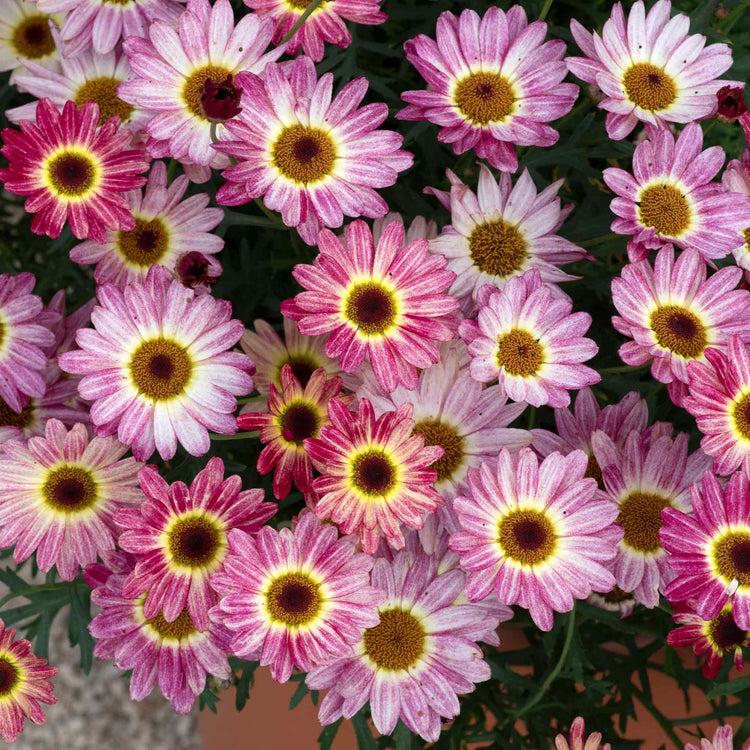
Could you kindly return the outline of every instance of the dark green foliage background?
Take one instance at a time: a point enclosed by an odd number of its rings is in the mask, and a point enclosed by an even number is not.
[[[715,681],[706,681],[698,670],[687,669],[670,647],[663,665],[650,662],[672,626],[668,605],[652,611],[640,608],[626,621],[580,602],[572,614],[558,615],[552,632],[543,635],[520,610],[514,622],[525,630],[531,647],[501,654],[486,648],[493,678],[462,699],[462,713],[442,735],[436,747],[454,750],[481,739],[494,748],[547,748],[558,729],[567,728],[576,715],[583,715],[591,731],[599,729],[617,750],[644,746],[624,725],[638,704],[654,715],[670,737],[670,747],[680,747],[687,738],[678,725],[659,712],[659,699],[650,692],[647,667],[668,673],[684,691],[696,684],[710,696],[713,717],[743,716],[740,739],[750,738],[750,676],[727,683],[728,663]],[[556,147],[519,149],[520,165],[528,167],[539,189],[563,176],[563,200],[576,206],[560,233],[588,249],[597,260],[566,268],[584,278],[564,286],[578,310],[587,310],[594,320],[590,333],[601,349],[591,364],[602,372],[603,382],[595,389],[602,403],[615,402],[630,390],[638,390],[648,401],[651,419],[666,420],[691,433],[694,448],[700,439],[691,416],[671,404],[665,386],[651,379],[649,368],[625,368],[616,352],[623,340],[612,328],[611,280],[626,262],[626,238],[610,234],[609,192],[601,181],[601,169],[614,165],[629,168],[633,143],[607,139],[603,115],[583,87],[572,113],[553,124],[562,134]],[[233,302],[235,315],[249,326],[258,317],[280,326],[279,303],[299,291],[289,272],[296,263],[310,262],[316,253],[276,218],[252,203],[227,212],[218,232],[227,242],[220,258],[225,272],[213,292]],[[369,101],[387,101],[392,116],[402,107],[400,92],[424,87],[424,82],[403,56],[402,43],[420,32],[433,36],[437,16],[446,9],[457,14],[468,6],[482,14],[490,4],[473,0],[383,0],[390,20],[379,28],[350,25],[355,42],[345,51],[330,47],[318,70],[334,72],[337,89],[357,75],[370,80]],[[31,235],[29,215],[16,222],[24,204],[19,197],[4,195],[0,223],[0,272],[32,271],[37,277],[37,291],[47,301],[59,287],[68,290],[69,312],[94,296],[93,270],[72,264],[67,253],[76,242],[67,228],[57,240]],[[89,671],[93,644],[86,627],[91,615],[87,587],[80,580],[62,584],[50,573],[44,586],[28,587],[34,561],[22,566],[7,565],[0,578],[12,591],[1,615],[8,625],[25,625],[39,655],[46,655],[50,624],[60,611],[69,610],[70,641],[80,648],[82,669]],[[458,157],[437,140],[436,125],[391,121],[386,125],[404,134],[404,147],[415,153],[415,166],[383,193],[391,208],[410,220],[418,214],[436,219],[441,226],[449,223],[449,214],[421,190],[428,185],[447,189],[446,168],[451,168],[474,189],[478,171],[473,151]],[[716,1],[677,0],[672,8],[691,15],[691,32],[705,34],[711,42],[726,42],[733,46],[735,65],[724,77],[745,80],[750,68],[750,0],[726,2],[717,14]],[[566,40],[569,54],[579,54],[568,29],[573,16],[586,27],[601,29],[612,4],[601,0],[522,1],[531,21],[546,7],[551,36]],[[270,477],[260,478],[254,468],[260,447],[256,440],[215,440],[210,454],[224,457],[229,472],[242,474],[245,487],[264,486],[270,498]],[[353,723],[361,748],[418,748],[425,744],[400,725],[392,738],[374,739],[363,713]],[[739,126],[704,121],[705,145],[720,144],[731,158],[739,158],[745,143]],[[160,468],[168,481],[190,481],[210,457],[194,458],[182,452]],[[237,707],[247,701],[255,665],[234,659]],[[517,426],[555,428],[550,408],[528,409]],[[7,84],[7,73],[0,88],[0,111],[30,100]],[[302,505],[301,497],[295,492],[283,502],[273,523],[285,523]],[[233,700],[232,693],[212,688],[201,696],[201,704],[213,709],[217,700]],[[223,180],[216,173],[210,183],[189,190],[214,194]],[[327,748],[335,736],[336,725],[322,730],[320,745]],[[306,690],[300,674],[293,705],[305,697]],[[625,656],[604,646],[613,640],[627,648]],[[494,729],[485,729],[486,712],[493,716]],[[237,17],[248,10],[235,0]],[[531,671],[523,677],[513,670],[519,666]],[[740,702],[727,705],[732,692]],[[10,562],[11,549],[0,553]]]

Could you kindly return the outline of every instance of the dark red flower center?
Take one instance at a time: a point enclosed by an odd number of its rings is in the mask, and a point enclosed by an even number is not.
[[[52,187],[58,196],[69,197],[79,197],[85,194],[94,186],[96,179],[96,170],[90,158],[81,154],[69,152],[63,152],[51,160],[47,167],[47,174]]]
[[[747,105],[743,96],[743,89],[739,87],[735,88],[728,86],[723,86],[717,93],[718,107],[717,114],[720,119],[731,122],[735,121],[741,115],[747,111]]]
[[[379,450],[375,449],[361,454],[354,460],[352,470],[352,484],[365,495],[382,496],[392,489],[396,481],[396,475],[395,468],[386,455]]]
[[[730,581],[737,580],[741,586],[750,586],[750,532],[744,531],[731,531],[716,543],[714,550],[714,560],[721,576]]]
[[[188,516],[179,519],[173,526],[169,532],[168,539],[168,551],[174,561],[183,566],[193,568],[202,567],[215,562],[219,553],[224,547],[225,535],[215,521],[205,516]]]
[[[393,294],[387,289],[377,282],[363,282],[353,286],[345,301],[345,315],[360,331],[368,335],[382,334],[395,323],[397,311]]]
[[[743,630],[738,627],[733,617],[731,608],[727,608],[711,621],[710,628],[711,637],[717,647],[724,651],[732,651],[735,647],[744,645],[748,637],[748,632]]]
[[[186,286],[190,288],[195,288],[198,286],[209,286],[217,282],[217,277],[211,276],[209,270],[210,265],[208,259],[201,253],[197,251],[191,251],[181,256],[176,265],[175,270],[178,279]]]
[[[297,626],[308,623],[318,615],[322,602],[319,585],[308,576],[300,573],[290,573],[282,576],[273,581],[268,591],[266,601],[267,609],[272,619],[290,626]]]
[[[117,242],[120,252],[129,262],[140,267],[147,268],[161,260],[169,246],[169,233],[162,220],[157,217],[149,220],[137,217],[134,228],[126,231],[119,231]]]
[[[217,81],[207,78],[204,82],[200,97],[201,112],[206,119],[213,122],[225,122],[241,112],[240,101],[242,90],[233,83],[233,76],[230,72],[223,80]]]
[[[298,445],[302,445],[304,439],[316,436],[320,422],[318,411],[311,404],[303,403],[295,403],[288,407],[284,413],[281,421],[282,433],[285,440],[296,443]]]
[[[554,552],[557,537],[552,524],[547,515],[538,510],[514,510],[501,520],[498,527],[498,541],[505,554],[510,558],[521,564],[533,566],[546,560]]]
[[[336,159],[336,151],[330,135],[322,130],[301,125],[294,125],[284,129],[277,139],[273,149],[273,161],[275,165],[284,176],[293,181],[304,184],[319,181],[331,173]]]
[[[0,657],[0,696],[10,693],[15,685],[18,681],[18,674],[15,666],[6,659]]]
[[[130,370],[133,381],[139,392],[154,400],[168,400],[181,394],[190,378],[192,368],[191,361],[186,351],[176,343],[165,339],[155,339],[143,343],[135,353],[130,364]]]
[[[292,373],[299,382],[302,388],[306,386],[315,370],[322,365],[318,365],[312,360],[299,355],[294,356],[290,356],[288,360],[281,365],[288,364],[292,371]]]
[[[93,477],[87,469],[75,466],[64,466],[50,472],[42,488],[42,492],[48,505],[56,510],[63,512],[75,512],[84,510],[94,504],[97,498],[97,487]]]

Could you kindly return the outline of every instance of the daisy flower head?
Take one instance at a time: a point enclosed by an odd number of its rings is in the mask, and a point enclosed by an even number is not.
[[[30,642],[24,639],[15,640],[16,629],[6,629],[4,622],[0,619],[0,714],[3,718],[0,722],[0,736],[7,743],[13,743],[22,730],[26,718],[36,724],[42,724],[46,721],[40,703],[51,705],[56,703],[57,699],[53,694],[54,687],[50,679],[58,673],[57,668],[47,665],[47,660],[34,655]]]
[[[722,176],[722,186],[729,192],[742,194],[750,198],[750,148],[743,153],[742,161],[734,160],[729,162]],[[731,250],[736,263],[744,272],[745,278],[750,282],[750,223],[740,232],[739,244]]]
[[[743,667],[743,647],[750,647],[750,632],[739,628],[734,620],[731,603],[727,603],[715,618],[707,621],[695,611],[694,602],[680,602],[672,604],[675,610],[673,616],[674,621],[678,626],[667,635],[667,644],[674,647],[692,647],[696,655],[707,654],[702,671],[705,678],[712,679],[717,676],[723,664],[725,655],[732,655],[734,668],[740,671]]]
[[[307,671],[348,656],[366,628],[375,627],[379,621],[377,607],[384,597],[382,593],[369,584],[373,558],[357,551],[351,540],[339,538],[335,528],[319,521],[313,513],[304,513],[293,530],[264,527],[254,539],[241,531],[233,531],[229,537],[230,550],[223,569],[213,580],[222,598],[210,614],[232,632],[231,652],[243,658],[257,659],[262,666],[269,666],[273,679],[279,682],[288,682],[294,667]]]
[[[277,504],[263,501],[264,493],[259,489],[242,490],[240,476],[234,475],[224,478],[224,464],[220,458],[213,457],[188,486],[182,482],[167,483],[152,465],[140,471],[138,478],[146,499],[139,508],[121,510],[114,519],[123,530],[118,542],[121,549],[139,556],[134,569],[122,589],[126,596],[145,596],[143,610],[146,617],[156,617],[160,611],[167,623],[173,623],[185,610],[197,628],[204,631],[209,624],[208,610],[218,600],[210,584],[211,577],[220,569],[227,553],[229,532],[236,527],[251,533],[257,531],[277,510]]]
[[[118,86],[118,94],[125,102],[142,107],[150,117],[145,129],[151,138],[147,146],[155,157],[168,156],[179,160],[187,159],[198,165],[222,168],[229,165],[229,160],[212,149],[212,129],[217,139],[227,138],[223,120],[237,110],[234,106],[227,110],[227,102],[238,102],[243,88],[235,76],[240,70],[261,73],[268,62],[277,59],[284,51],[283,45],[265,53],[273,32],[273,22],[248,13],[236,25],[230,0],[218,0],[212,5],[206,0],[188,0],[187,8],[176,23],[155,19],[146,34],[128,37],[122,45],[136,77]]]
[[[332,520],[344,534],[359,533],[363,551],[369,554],[375,553],[382,535],[394,549],[404,548],[401,524],[411,528],[421,528],[425,514],[434,512],[444,502],[433,486],[438,473],[430,466],[444,454],[440,446],[426,446],[424,436],[414,432],[411,404],[406,404],[376,419],[372,404],[365,399],[360,400],[358,411],[355,415],[339,400],[333,399],[327,404],[330,423],[320,428],[319,437],[305,440],[304,447],[321,476],[313,480],[312,486],[317,498],[314,509],[319,518]]]
[[[714,470],[717,474],[727,475],[739,468],[750,473],[750,353],[740,336],[732,336],[725,351],[710,348],[705,351],[706,362],[693,362],[688,365],[689,383],[689,392],[683,403],[683,407],[696,418],[697,427],[704,435],[701,441],[702,450],[715,459]]]
[[[70,252],[71,260],[81,264],[97,263],[94,275],[98,284],[112,283],[121,288],[133,281],[143,281],[152,265],[157,264],[175,272],[180,260],[187,253],[197,251],[206,256],[208,264],[206,272],[213,276],[220,275],[222,267],[212,256],[223,248],[224,240],[211,233],[223,219],[223,209],[207,207],[210,199],[207,193],[193,195],[183,200],[190,181],[185,175],[180,175],[168,184],[166,164],[160,161],[152,164],[145,189],[130,191],[124,195],[136,225],[130,230],[107,230],[106,241],[101,243],[90,240],[74,247]]]
[[[675,508],[685,512],[690,512],[690,487],[710,465],[710,459],[699,450],[688,455],[688,433],[680,433],[674,438],[665,434],[651,440],[648,434],[632,431],[620,448],[604,432],[595,432],[592,437],[595,458],[601,470],[605,492],[618,506],[617,524],[624,530],[624,535],[618,546],[613,568],[617,584],[624,592],[632,592],[638,602],[649,608],[657,607],[659,595],[675,576],[658,536],[663,522],[662,509]]]
[[[526,408],[526,402],[507,404],[497,385],[486,387],[472,378],[466,368],[457,366],[465,357],[465,345],[459,340],[442,346],[442,357],[439,363],[421,372],[417,389],[409,390],[400,386],[389,394],[383,394],[373,374],[367,373],[356,393],[359,399],[367,399],[372,403],[376,417],[394,411],[404,404],[413,404],[414,434],[423,435],[426,446],[440,446],[444,453],[432,466],[438,476],[433,486],[448,500],[464,482],[469,467],[476,466],[483,460],[496,456],[502,446],[514,451],[531,444],[531,434],[528,430],[508,427]]]
[[[559,180],[538,193],[528,170],[524,168],[515,186],[509,174],[503,172],[497,182],[483,163],[480,167],[478,194],[473,192],[448,170],[452,184],[450,194],[451,224],[444,228],[440,236],[430,241],[430,251],[445,256],[448,260],[447,268],[456,273],[456,278],[449,291],[461,301],[463,311],[468,315],[475,312],[477,292],[485,283],[501,289],[509,279],[533,268],[539,271],[543,282],[549,285],[557,297],[564,296],[557,283],[581,278],[564,273],[558,266],[589,257],[585,251],[556,234],[572,206],[562,209],[557,193],[564,181]]]
[[[600,732],[594,732],[587,737],[586,734],[584,717],[578,716],[574,720],[570,727],[568,739],[561,733],[555,737],[555,750],[611,750],[611,745],[608,743],[601,744],[602,736]]]
[[[224,205],[240,205],[262,196],[267,208],[280,212],[285,225],[296,228],[307,245],[316,245],[321,227],[341,227],[345,216],[379,218],[388,212],[387,204],[375,189],[394,185],[399,172],[413,165],[413,154],[399,149],[404,138],[394,131],[378,129],[389,113],[386,103],[374,103],[359,107],[367,91],[368,81],[363,76],[352,80],[333,98],[333,75],[327,72],[318,79],[311,58],[300,56],[282,66],[273,62],[267,65],[261,77],[245,71],[236,78],[252,106],[245,107],[238,117],[228,122],[225,142],[215,144],[216,150],[235,158],[238,163],[222,172],[227,181],[217,192],[217,202]]]
[[[7,128],[0,134],[4,142],[2,153],[9,161],[8,167],[0,170],[0,178],[9,192],[30,197],[25,203],[25,210],[35,215],[31,228],[34,233],[56,238],[67,221],[76,238],[105,242],[107,229],[132,229],[135,223],[123,193],[141,187],[147,179],[140,174],[148,169],[148,159],[142,152],[127,148],[132,138],[130,131],[120,128],[118,118],[112,118],[99,128],[99,107],[92,101],[85,102],[79,109],[75,102],[67,101],[61,113],[49,99],[41,99],[36,110],[36,122],[20,121],[20,131]]]
[[[643,0],[637,0],[626,19],[621,2],[614,4],[610,18],[605,22],[601,36],[595,32],[591,34],[575,19],[571,19],[571,32],[585,57],[568,57],[565,61],[571,73],[588,83],[597,85],[606,96],[598,105],[607,111],[606,126],[609,137],[617,141],[628,136],[640,121],[666,130],[668,123],[687,123],[712,116],[717,110],[717,91],[728,83],[738,83],[715,79],[732,66],[731,48],[724,43],[705,46],[706,38],[701,35],[688,35],[690,19],[682,13],[670,18],[671,0],[658,0],[646,15]]]
[[[634,595],[630,592],[623,591],[619,586],[615,586],[610,592],[599,593],[593,592],[587,599],[587,603],[609,612],[617,613],[622,618],[630,616],[638,603]]]
[[[500,451],[496,465],[486,462],[468,474],[469,493],[455,498],[453,506],[462,529],[451,535],[450,548],[460,555],[460,566],[467,572],[466,593],[469,601],[480,601],[493,591],[501,603],[527,608],[535,624],[542,630],[551,630],[554,612],[566,612],[573,608],[574,599],[585,599],[593,590],[606,592],[613,588],[616,581],[608,568],[623,532],[613,523],[617,515],[617,506],[601,494],[594,479],[585,477],[587,459],[582,451],[574,451],[566,456],[554,453],[540,461],[531,448],[524,448],[515,456],[505,449]]]
[[[191,455],[204,455],[210,448],[209,430],[223,434],[236,433],[236,398],[252,391],[253,362],[243,353],[229,351],[239,340],[245,328],[240,321],[231,319],[231,304],[210,295],[197,295],[177,280],[169,281],[165,267],[154,265],[144,280],[131,282],[123,291],[111,284],[99,285],[97,292],[99,304],[92,312],[93,329],[81,329],[75,337],[80,349],[61,354],[58,359],[62,370],[82,376],[78,389],[81,396],[93,402],[90,414],[97,435],[117,434],[120,440],[131,447],[137,460],[148,460],[155,448],[165,461],[175,456],[178,441]]]
[[[520,276],[511,277],[501,291],[487,284],[481,288],[477,298],[479,312],[476,320],[463,320],[458,332],[467,344],[471,359],[470,375],[479,382],[490,382],[497,379],[500,393],[517,402],[524,401],[534,406],[548,405],[555,408],[567,407],[570,402],[569,390],[578,389],[598,383],[602,378],[596,371],[582,364],[597,354],[598,348],[594,341],[584,336],[591,324],[591,317],[585,312],[572,313],[572,303],[567,297],[554,299],[550,288],[542,283],[538,270],[533,269]]]
[[[43,63],[50,69],[57,67],[58,53],[50,27],[60,28],[64,15],[51,15],[40,11],[36,4],[25,0],[1,0],[0,5],[0,72],[12,70],[10,83],[16,83],[16,76],[23,72],[27,62]],[[20,62],[18,58],[23,58],[24,62]]]
[[[377,558],[372,571],[372,584],[386,595],[378,607],[380,619],[361,634],[352,654],[330,665],[310,670],[306,679],[309,688],[315,690],[330,688],[321,702],[318,717],[321,724],[328,725],[341,718],[350,718],[369,702],[374,725],[382,735],[392,734],[399,719],[413,732],[429,742],[437,741],[441,730],[441,720],[456,717],[460,710],[458,696],[474,691],[476,683],[490,679],[490,666],[483,660],[481,650],[467,632],[483,632],[493,616],[480,606],[471,604],[452,604],[463,590],[465,574],[457,568],[439,574],[434,556],[403,550],[390,559]]]
[[[669,563],[676,576],[664,592],[669,601],[695,600],[695,610],[705,621],[717,618],[727,603],[731,601],[734,621],[741,630],[750,631],[750,488],[747,475],[743,472],[733,474],[724,488],[712,472],[706,471],[700,482],[696,482],[690,490],[694,514],[690,515],[676,508],[666,508],[663,512],[663,525],[659,535],[661,545],[669,552]]]
[[[352,44],[352,36],[344,22],[349,21],[366,25],[378,25],[385,22],[387,15],[380,10],[380,0],[333,0],[318,5],[289,40],[286,51],[290,55],[295,55],[300,49],[316,63],[323,59],[325,41],[343,49]],[[307,0],[244,0],[245,4],[260,16],[273,18],[275,25],[273,43],[277,45],[284,39],[308,6]]]
[[[506,12],[491,6],[482,17],[468,8],[458,17],[449,12],[442,13],[437,21],[436,41],[422,34],[404,44],[406,57],[430,86],[427,90],[403,92],[402,99],[409,104],[397,115],[398,119],[430,121],[441,127],[437,140],[452,144],[455,155],[473,148],[478,157],[486,159],[494,167],[505,172],[514,172],[518,165],[514,146],[550,146],[557,142],[560,134],[546,123],[561,117],[571,110],[578,93],[577,85],[562,82],[568,72],[563,59],[566,44],[560,39],[546,42],[547,25],[542,20],[528,23],[525,10],[519,5],[514,5]]]
[[[124,586],[133,568],[134,557],[119,551],[104,557],[108,568],[100,564],[87,568],[86,581],[92,588],[91,601],[102,610],[89,624],[89,632],[97,640],[93,655],[102,660],[112,659],[119,670],[132,670],[130,681],[130,698],[139,702],[150,694],[157,684],[161,692],[170,702],[174,711],[180,714],[187,714],[205,687],[207,674],[226,680],[232,676],[227,656],[230,635],[223,626],[212,622],[207,629],[198,629],[185,609],[173,622],[168,622],[161,612],[149,618],[144,613],[144,595],[133,597],[124,592]]]
[[[405,225],[405,243],[409,243],[416,239],[425,239],[430,240],[436,237],[438,234],[437,222],[431,219],[427,219],[422,216],[416,216],[407,228],[403,219],[402,215],[397,212],[389,212],[384,216],[374,220],[372,230],[374,242],[377,244],[384,229],[393,221],[397,221]],[[346,236],[342,233],[342,240]]]
[[[281,389],[271,384],[271,393],[267,403],[248,404],[237,419],[239,429],[260,431],[260,442],[266,444],[258,459],[257,469],[262,476],[274,470],[273,487],[274,496],[278,499],[284,499],[291,491],[292,481],[302,493],[309,493],[312,488],[312,463],[304,445],[304,439],[317,437],[322,426],[328,423],[327,403],[334,397],[348,406],[353,400],[353,395],[340,393],[342,386],[341,380],[336,377],[329,380],[323,368],[316,369],[304,387],[294,375],[289,364],[283,366],[281,373]]]
[[[611,210],[617,217],[611,225],[612,231],[624,235],[632,235],[635,242],[649,249],[659,248],[668,242],[683,248],[694,247],[707,260],[723,258],[742,242],[740,232],[750,224],[750,197],[737,193],[725,191],[720,184],[711,181],[721,168],[725,157],[723,149],[717,145],[702,151],[703,134],[700,124],[693,122],[686,125],[675,141],[669,129],[650,129],[648,138],[636,146],[633,158],[633,174],[619,168],[609,167],[603,171],[603,178],[608,187],[617,194],[610,204]]]
[[[710,742],[706,739],[701,739],[701,745],[698,747],[692,743],[688,743],[684,746],[684,750],[733,750],[733,728],[729,725],[718,726]]]
[[[736,288],[742,277],[742,270],[732,265],[722,268],[707,279],[707,266],[697,249],[684,250],[676,260],[673,245],[667,245],[657,252],[653,268],[647,260],[626,265],[612,283],[612,301],[619,314],[611,319],[615,329],[632,340],[620,346],[619,355],[626,364],[637,366],[650,362],[653,378],[665,383],[679,382],[685,384],[689,383],[688,364],[697,361],[706,362],[704,352],[709,347],[725,350],[730,336],[737,334],[750,341],[750,292]]]
[[[4,547],[14,546],[14,560],[20,563],[36,551],[36,560],[40,570],[46,573],[55,564],[62,580],[73,580],[80,568],[95,562],[99,553],[114,548],[117,532],[113,517],[118,508],[139,503],[144,498],[136,478],[141,465],[132,458],[122,458],[129,448],[112,437],[89,439],[85,425],[79,423],[68,431],[60,420],[51,419],[45,424],[44,436],[32,437],[26,441],[6,441],[0,454],[0,509],[2,517],[0,543]]]
[[[419,239],[403,246],[404,225],[393,221],[383,232],[376,246],[367,223],[360,220],[347,225],[346,246],[330,230],[321,231],[318,241],[320,252],[311,265],[296,265],[292,275],[306,289],[281,305],[282,315],[298,321],[300,333],[311,335],[330,334],[325,347],[328,357],[337,357],[342,370],[353,373],[367,357],[382,388],[391,392],[400,384],[410,389],[416,388],[418,381],[417,368],[425,369],[438,362],[440,355],[434,341],[448,341],[455,335],[457,299],[445,293],[456,274],[445,269],[446,261],[442,256],[428,255],[428,241]]]

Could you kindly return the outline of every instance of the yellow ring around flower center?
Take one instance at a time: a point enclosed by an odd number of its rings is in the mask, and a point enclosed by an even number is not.
[[[293,627],[308,625],[317,618],[322,608],[323,598],[320,585],[308,576],[302,573],[289,573],[276,578],[271,584],[266,594],[266,609],[272,620],[283,625]]]
[[[41,175],[42,181],[56,197],[65,201],[74,202],[89,199],[99,186],[101,170],[98,160],[93,154],[81,148],[74,146],[65,146],[52,153],[41,163]]]

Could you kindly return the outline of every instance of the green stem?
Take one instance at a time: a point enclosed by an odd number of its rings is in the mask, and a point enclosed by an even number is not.
[[[255,203],[265,215],[268,218],[276,224],[284,226],[278,214],[271,211],[266,207],[261,198],[256,198],[254,201]]]
[[[525,714],[541,700],[549,687],[556,678],[564,666],[572,641],[573,636],[575,629],[575,603],[568,616],[568,623],[565,638],[560,656],[555,666],[531,699],[515,713],[514,719],[518,719]]]
[[[622,236],[616,233],[609,233],[591,239],[575,243],[580,247],[587,248],[601,243],[601,242]]]
[[[305,21],[316,9],[323,0],[313,0],[303,12],[289,31],[281,41],[281,44],[284,44],[290,40]]]
[[[539,16],[539,20],[544,21],[552,5],[553,0],[546,0]]]
[[[600,368],[599,371],[602,374],[622,374],[635,372],[646,369],[651,363],[644,364],[646,365],[632,366],[626,365],[607,368]]]
[[[80,580],[69,581],[34,585],[21,589],[15,589],[0,599],[0,608],[14,598],[22,596],[28,598],[34,594],[46,591],[64,590],[83,584]]]
[[[631,683],[631,689],[633,694],[643,706],[654,718],[659,724],[665,733],[678,749],[682,750],[683,746],[683,742],[679,738],[672,727],[670,720],[656,708],[654,704],[645,696],[643,692],[636,687]]]
[[[259,431],[240,431],[232,435],[223,435],[215,433],[209,433],[209,436],[212,441],[225,441],[249,439],[257,438],[259,434]]]

